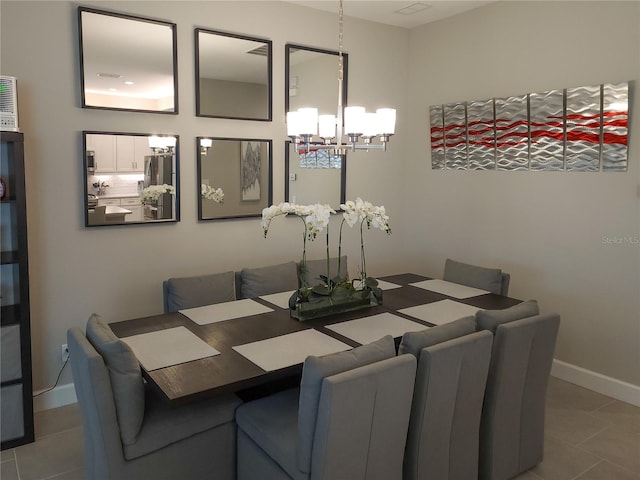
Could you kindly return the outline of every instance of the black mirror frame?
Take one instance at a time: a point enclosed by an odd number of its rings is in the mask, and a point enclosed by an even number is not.
[[[273,113],[273,42],[267,39],[239,34],[202,28],[197,28],[194,30],[195,60],[195,91],[196,113],[196,117],[217,118],[258,121],[272,121]],[[204,114],[201,112],[200,101],[200,47],[199,32],[264,43],[267,47],[268,53],[267,57],[268,95],[267,118],[242,117]]]
[[[195,138],[197,157],[197,174],[196,183],[197,199],[198,221],[203,222],[223,220],[249,218],[254,218],[262,216],[262,209],[259,213],[243,215],[232,215],[209,218],[204,218],[203,215],[201,190],[202,180],[202,157],[200,145],[200,141],[204,138],[215,140],[258,142],[267,142],[269,147],[268,164],[268,178],[267,207],[271,205],[273,201],[273,141],[270,139],[248,138],[241,138],[201,136]]]
[[[136,225],[151,225],[172,223],[176,223],[180,221],[180,171],[179,164],[180,140],[179,135],[169,134],[158,134],[158,136],[169,136],[177,138],[174,150],[175,180],[175,211],[174,218],[161,220],[113,223],[98,224],[92,225],[89,222],[88,203],[88,182],[87,173],[88,169],[87,158],[85,154],[87,150],[87,141],[86,139],[88,134],[114,135],[135,136],[148,136],[157,134],[145,133],[119,132],[97,131],[90,131],[86,130],[81,132],[82,142],[82,157],[83,171],[82,176],[84,197],[83,195],[84,228],[116,227]]]
[[[104,10],[78,6],[77,13],[79,48],[79,61],[81,96],[81,108],[135,112],[176,115],[179,113],[177,48],[177,25],[171,22]],[[172,32],[172,52],[173,74],[174,106],[174,111],[137,109],[86,105],[85,86],[84,57],[83,40],[82,13],[84,12],[91,13],[156,24],[170,27]]]
[[[339,52],[335,51],[296,44],[286,43],[285,48],[285,106],[284,111],[285,117],[290,107],[289,97],[290,83],[290,55],[293,50],[302,50],[339,56]],[[289,148],[290,141],[285,141],[285,193],[284,197],[285,201],[289,201],[289,178],[290,146]],[[343,108],[347,106],[348,74],[348,53],[343,53],[343,96],[342,100]],[[340,203],[343,204],[346,200],[346,164],[347,154],[342,154],[342,160],[340,194]],[[337,74],[336,76],[336,87],[337,85]]]
[[[289,99],[290,81],[290,77],[289,73],[290,69],[290,55],[293,50],[303,50],[332,55],[339,56],[339,52],[331,50],[323,49],[295,44],[287,43],[285,46],[285,93],[284,97],[285,101],[284,108],[284,116],[289,111],[290,105]],[[343,108],[347,106],[348,74],[348,53],[343,53],[343,96],[342,100]],[[337,88],[337,69],[336,71],[336,90]]]

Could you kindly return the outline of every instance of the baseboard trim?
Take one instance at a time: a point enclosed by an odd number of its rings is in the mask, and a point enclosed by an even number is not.
[[[627,403],[640,407],[640,387],[626,382],[622,381],[558,360],[553,360],[551,375],[555,377]],[[40,411],[59,407],[77,402],[74,385],[70,384],[61,385],[39,396],[34,398],[34,411]]]
[[[77,402],[77,399],[73,382],[68,384],[58,386],[51,390],[44,393],[38,392],[34,392],[34,395],[42,394],[34,398],[34,411],[40,411],[59,407]]]
[[[640,407],[640,386],[635,385],[610,377],[564,362],[554,359],[552,366],[551,375],[555,377],[627,403]]]

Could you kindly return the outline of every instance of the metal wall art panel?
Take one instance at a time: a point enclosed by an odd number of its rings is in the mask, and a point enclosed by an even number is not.
[[[628,171],[628,112],[629,82],[572,88],[497,99],[429,106],[432,169],[515,170],[548,171]]]
[[[452,104],[444,105],[444,127],[445,149],[445,165],[446,169],[466,169],[468,164],[467,145],[466,110],[465,103]]]
[[[496,157],[498,170],[528,170],[528,128],[527,95],[495,100]]]
[[[494,119],[494,100],[487,100],[485,101],[471,102],[467,106],[468,142],[468,157],[469,169],[478,170],[494,170],[496,166],[495,126]]]
[[[570,171],[600,171],[600,128],[601,106],[601,86],[590,86],[585,87],[567,88],[566,93],[566,103],[565,124],[566,132],[565,155],[566,169]]]
[[[444,169],[445,165],[444,160],[444,154],[445,150],[444,145],[443,109],[442,105],[438,105],[429,107],[431,142],[431,159],[432,169]]]
[[[530,170],[537,170],[558,171],[564,169],[564,95],[562,90],[554,90],[541,93],[533,93],[529,95],[530,110],[529,117],[530,139]]]
[[[603,87],[603,127],[602,150],[602,167],[603,171],[626,171],[627,165],[628,123],[628,83],[614,85],[606,83]]]

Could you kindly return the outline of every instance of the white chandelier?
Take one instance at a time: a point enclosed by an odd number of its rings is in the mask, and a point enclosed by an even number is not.
[[[176,144],[176,138],[171,136],[159,136],[153,135],[148,137],[148,142],[149,148],[153,151],[154,155],[163,154],[167,153],[172,154]]]
[[[375,113],[367,112],[364,107],[352,106],[344,108],[344,118],[342,101],[343,95],[343,0],[339,2],[339,54],[338,77],[338,102],[337,115],[328,114],[318,115],[318,109],[310,107],[300,108],[296,111],[287,112],[287,134],[295,144],[297,152],[305,149],[308,153],[311,149],[327,149],[339,154],[344,154],[349,149],[353,151],[358,150],[382,149],[386,152],[386,145],[390,138],[395,132],[396,110],[392,108],[378,108]],[[324,143],[311,146],[314,137],[320,137]],[[378,136],[380,143],[371,143]],[[348,143],[343,143],[344,137],[348,137]]]

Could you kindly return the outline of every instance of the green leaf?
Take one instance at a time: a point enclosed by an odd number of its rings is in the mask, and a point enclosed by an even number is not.
[[[365,280],[364,285],[371,288],[379,286],[378,285],[378,280],[372,277],[367,277]]]
[[[345,298],[350,296],[351,292],[351,290],[347,287],[342,285],[335,287],[331,294],[332,297],[336,299]]]
[[[329,288],[325,285],[321,284],[316,284],[318,285],[313,286],[313,293],[320,295],[328,296],[331,292]]]

